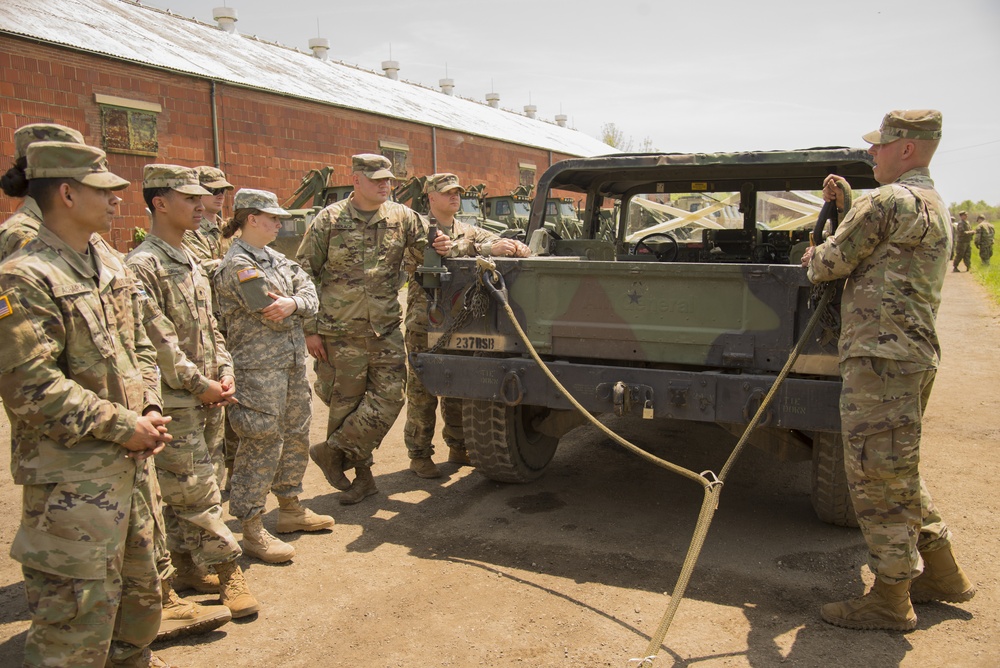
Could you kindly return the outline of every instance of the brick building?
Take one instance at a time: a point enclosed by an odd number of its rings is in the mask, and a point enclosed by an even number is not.
[[[413,176],[448,170],[459,174],[466,183],[485,182],[490,193],[502,195],[521,183],[534,181],[553,162],[570,157],[596,155],[614,151],[596,139],[564,127],[564,116],[551,123],[484,104],[395,79],[395,63],[387,62],[385,75],[327,60],[325,39],[309,40],[313,54],[241,35],[232,26],[233,10],[216,10],[220,25],[211,25],[124,0],[5,0],[0,5],[0,156],[13,156],[13,132],[21,124],[54,121],[80,130],[90,144],[106,149],[111,169],[131,181],[110,239],[120,249],[127,249],[134,228],[149,226],[140,190],[143,165],[153,162],[220,166],[236,186],[273,190],[282,201],[292,193],[308,170],[328,165],[348,184],[350,155],[362,152],[384,153],[393,160],[397,175]],[[0,195],[0,221],[12,213],[21,202]]]

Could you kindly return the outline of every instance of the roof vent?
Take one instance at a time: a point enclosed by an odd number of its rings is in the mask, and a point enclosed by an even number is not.
[[[528,104],[523,107],[525,114],[528,118],[534,119],[536,118],[537,106],[532,104]]]
[[[236,23],[238,20],[238,13],[235,8],[223,7],[218,7],[213,9],[213,17],[218,23],[220,28],[224,31],[231,34],[238,34]]]
[[[454,80],[450,78],[443,78],[439,80],[439,84],[442,92],[443,93],[450,96],[453,95],[454,84]]]
[[[498,93],[493,92],[486,94],[485,98],[489,106],[493,108],[499,108],[500,96]]]
[[[387,78],[394,80],[398,80],[399,62],[394,60],[382,61],[381,66],[384,71]]]
[[[329,40],[323,37],[309,38],[308,45],[311,50],[312,50],[314,57],[322,61],[329,61],[328,53],[330,46]]]
[[[558,126],[563,127],[567,127],[567,116],[564,114],[557,114],[555,117],[555,121]]]

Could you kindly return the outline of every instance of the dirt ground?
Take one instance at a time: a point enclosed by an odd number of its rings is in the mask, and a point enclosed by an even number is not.
[[[307,505],[336,517],[337,527],[323,535],[293,535],[297,555],[292,564],[276,566],[245,558],[247,577],[263,608],[260,614],[206,635],[154,646],[156,653],[176,666],[297,667],[542,666],[635,666],[661,619],[690,540],[703,493],[692,483],[638,460],[588,426],[567,435],[545,477],[524,486],[493,483],[472,470],[445,463],[441,480],[420,480],[408,471],[400,419],[377,454],[376,476],[381,493],[356,506],[344,507],[313,465],[305,479]],[[970,275],[949,273],[939,322],[945,354],[925,423],[923,474],[955,534],[958,553],[980,592],[967,605],[920,605],[918,629],[908,634],[850,631],[826,625],[817,616],[821,603],[859,594],[871,578],[860,533],[819,523],[809,506],[809,464],[781,464],[749,447],[729,478],[697,569],[654,666],[997,666],[1000,633],[998,498],[994,482],[999,479],[1000,393],[991,345],[1000,339],[1000,313]],[[658,421],[610,420],[608,424],[648,449],[696,470],[719,470],[736,440],[715,427]],[[18,563],[0,557],[0,666],[20,665],[28,623]],[[19,491],[5,475],[0,482],[0,544],[10,545],[19,517]],[[312,435],[321,439],[326,412],[318,405]],[[277,514],[271,498],[265,524],[272,526]]]

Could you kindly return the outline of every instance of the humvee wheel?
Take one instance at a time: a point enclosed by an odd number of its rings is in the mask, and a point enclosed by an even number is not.
[[[812,458],[812,478],[811,499],[814,510],[821,521],[835,525],[849,527],[858,527],[857,520],[848,488],[844,463],[844,448],[841,434],[815,432],[813,437]]]
[[[490,479],[502,482],[524,483],[535,480],[541,476],[554,455],[559,439],[536,431],[531,427],[532,419],[547,412],[548,408],[526,405],[510,406],[497,402],[466,399],[463,403],[463,424],[466,446],[473,465]]]

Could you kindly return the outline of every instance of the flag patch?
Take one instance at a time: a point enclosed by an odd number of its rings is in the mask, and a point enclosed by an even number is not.
[[[9,300],[9,296],[3,295],[5,296],[0,297],[0,318],[8,316],[12,313],[12,307]]]
[[[261,275],[257,268],[252,267],[250,268],[243,269],[238,272],[237,277],[240,283],[241,283],[261,277]]]

